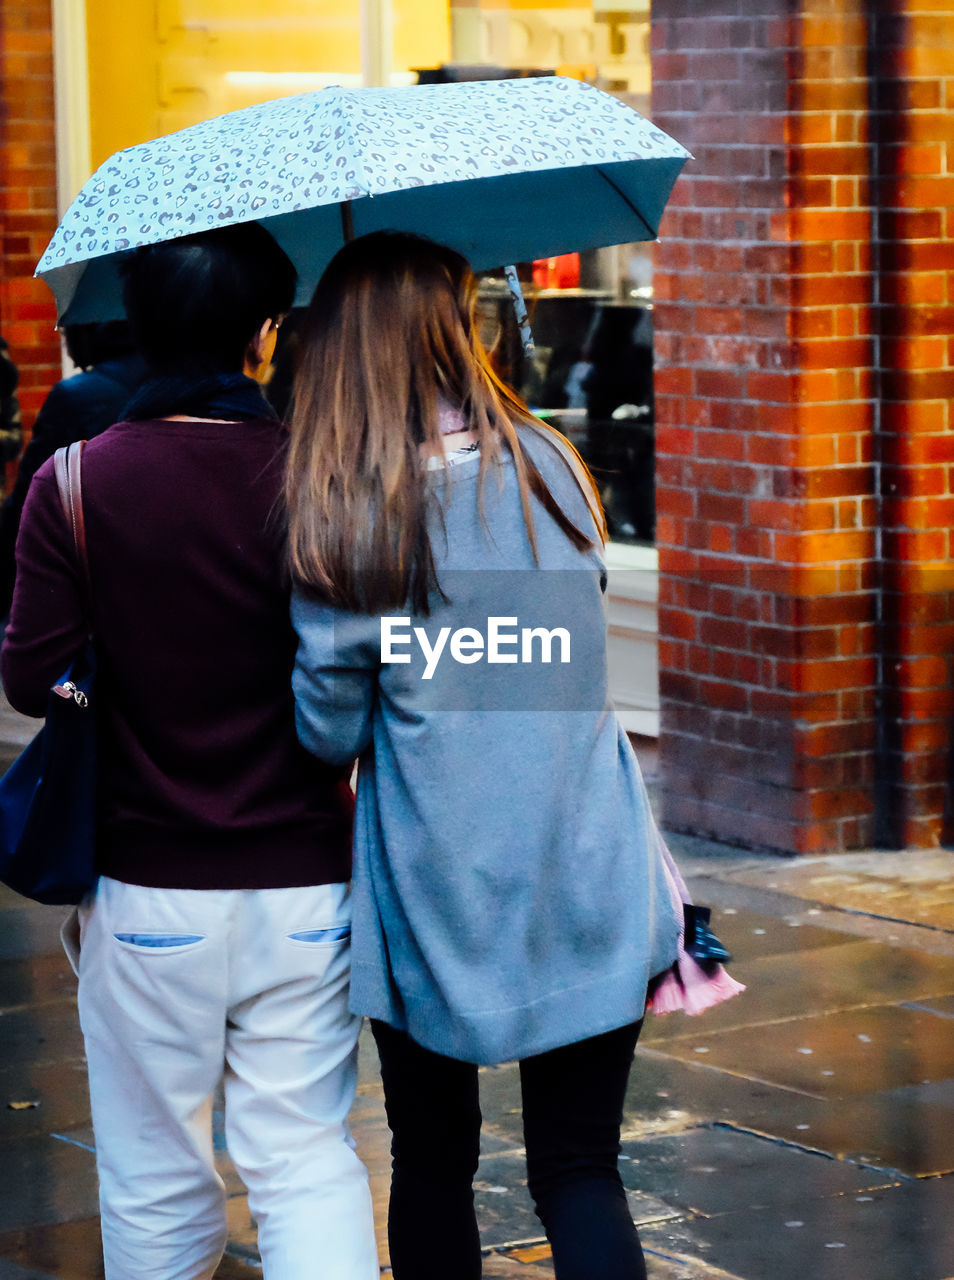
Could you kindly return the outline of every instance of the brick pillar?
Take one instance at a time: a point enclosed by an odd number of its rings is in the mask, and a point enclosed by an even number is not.
[[[46,285],[32,278],[36,263],[55,228],[57,196],[52,29],[50,0],[0,0],[0,236],[3,240],[0,273],[0,327],[20,372],[19,396],[25,428],[29,429],[49,388],[60,376],[61,360],[53,297]]]
[[[872,21],[873,74],[871,128],[873,177],[877,192],[874,329],[879,347],[877,382],[883,513],[883,700],[880,721],[878,835],[888,845],[929,845],[950,837],[952,678],[954,633],[954,443],[950,405],[954,390],[954,147],[954,4],[914,0],[882,1]]]
[[[657,260],[657,532],[660,556],[661,757],[665,824],[750,847],[803,853],[937,840],[943,810],[954,621],[941,586],[949,587],[952,453],[947,433],[954,259],[940,238],[954,230],[945,148],[951,141],[951,12],[923,17],[894,0],[879,6],[854,0],[653,0],[653,117],[694,152],[663,225]]]

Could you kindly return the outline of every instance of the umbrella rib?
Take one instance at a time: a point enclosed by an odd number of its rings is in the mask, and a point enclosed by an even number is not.
[[[596,167],[598,173],[636,215],[647,230],[649,239],[656,239],[658,233],[656,229],[652,228],[641,212],[618,185],[605,171],[600,165]]]

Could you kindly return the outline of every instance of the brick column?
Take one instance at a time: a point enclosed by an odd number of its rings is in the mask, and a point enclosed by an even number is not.
[[[49,388],[61,375],[60,343],[55,331],[56,316],[52,296],[46,285],[32,278],[36,263],[55,228],[57,199],[52,28],[50,0],[0,0],[0,236],[2,240],[2,266],[0,270],[0,326],[20,373],[19,397],[25,426],[28,430]]]
[[[660,556],[661,755],[666,825],[753,847],[803,853],[938,839],[950,714],[948,661],[954,625],[934,562],[951,560],[951,450],[946,432],[950,374],[952,259],[940,237],[952,230],[945,147],[951,137],[950,14],[910,15],[885,17],[859,0],[653,0],[653,117],[695,153],[664,222],[657,260],[657,526]]]
[[[878,791],[879,837],[887,844],[930,845],[950,836],[950,789],[954,618],[954,444],[950,406],[954,390],[954,138],[954,5],[906,0],[880,4],[873,20],[872,173],[877,194],[874,328],[879,348],[877,389],[883,508],[883,678]]]

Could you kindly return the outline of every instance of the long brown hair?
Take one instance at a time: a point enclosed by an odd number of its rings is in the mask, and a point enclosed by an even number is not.
[[[302,330],[302,351],[295,380],[289,456],[285,483],[289,562],[294,578],[337,604],[359,612],[378,613],[410,603],[417,612],[427,613],[429,593],[437,586],[427,524],[429,505],[425,451],[443,457],[438,408],[442,399],[461,411],[464,426],[475,431],[480,452],[480,501],[489,469],[500,464],[502,445],[513,457],[528,536],[536,559],[536,538],[530,498],[532,494],[580,550],[595,542],[560,509],[534,463],[521,447],[516,426],[522,422],[549,432],[494,374],[476,325],[477,280],[465,259],[452,250],[411,234],[384,232],[361,237],[345,245],[330,263],[316,288]],[[605,529],[598,493],[578,458],[587,503],[604,539]]]

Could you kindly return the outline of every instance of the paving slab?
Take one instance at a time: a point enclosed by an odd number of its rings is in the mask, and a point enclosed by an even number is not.
[[[49,1272],[40,1272],[31,1267],[26,1268],[6,1259],[0,1258],[0,1280],[55,1280]]]
[[[884,1189],[803,1202],[800,1206],[681,1219],[646,1229],[646,1244],[699,1256],[745,1280],[887,1280],[948,1280],[954,1273],[954,1179],[912,1181]]]
[[[479,1070],[480,1105],[484,1119],[481,1140],[483,1150],[505,1150],[521,1147],[523,1142],[521,1098],[519,1070],[515,1062]]]
[[[482,1246],[500,1246],[530,1240],[543,1234],[541,1226],[534,1213],[527,1189],[525,1163],[523,1152],[498,1154],[481,1158],[474,1184],[475,1198]]]
[[[82,1146],[46,1135],[37,1135],[4,1147],[3,1160],[15,1168],[16,1176],[4,1179],[4,1194],[0,1198],[0,1237],[19,1228],[50,1227],[54,1224],[84,1218],[98,1213],[98,1195],[94,1155]],[[5,1255],[0,1243],[0,1257]]]
[[[493,1254],[485,1257],[482,1272],[483,1280],[552,1280],[554,1274],[549,1255],[526,1258],[505,1254]]]
[[[843,945],[848,939],[842,931],[806,923],[797,914],[781,917],[734,907],[712,906],[711,911],[711,927],[730,952],[735,963],[803,950],[816,950],[823,947]]]
[[[925,997],[915,1002],[906,1003],[905,1007],[921,1009],[932,1012],[939,1017],[954,1018],[954,994],[941,997]]]
[[[683,1116],[683,1124],[714,1122],[785,1141],[806,1149],[918,1177],[954,1171],[954,1103],[951,1082],[839,1099],[813,1097],[658,1054],[653,1050],[638,1050],[634,1080],[640,1081],[640,1091],[665,1093],[675,1112]],[[639,1096],[631,1087],[631,1097]]]
[[[213,1280],[262,1280],[262,1270],[261,1265],[243,1258],[233,1258],[227,1253],[223,1258],[214,1274]]]
[[[379,1255],[385,1265],[389,1258],[387,1239],[387,1218],[391,1168],[390,1153],[390,1135],[383,1104],[383,1091],[379,1081],[374,1094],[359,1094],[352,1108],[350,1119],[358,1153],[368,1169],[374,1212],[375,1229]]]
[[[801,950],[730,964],[729,970],[736,979],[746,985],[746,992],[693,1018],[680,1013],[648,1018],[642,1036],[642,1044],[652,1045],[711,1032],[779,1022],[828,1011],[846,1011],[864,1006],[916,1001],[954,993],[954,958],[868,941],[851,940],[808,950]]]
[[[82,1220],[58,1223],[39,1228],[26,1228],[0,1235],[0,1259],[26,1269],[28,1274],[56,1277],[56,1280],[103,1280],[104,1274],[98,1217],[91,1216]]]
[[[548,1245],[535,1245],[501,1253],[494,1252],[484,1258],[483,1280],[553,1280],[553,1272]],[[725,1271],[710,1266],[696,1259],[667,1257],[646,1250],[647,1274],[650,1280],[739,1280]],[[447,1280],[453,1280],[450,1271]]]
[[[746,1133],[709,1127],[688,1132],[624,1143],[621,1166],[633,1216],[642,1228],[693,1213],[712,1215],[738,1210],[741,1206],[758,1207],[798,1204],[805,1198],[823,1199],[884,1186],[893,1180],[881,1170],[863,1168]],[[541,1230],[527,1191],[523,1151],[493,1154],[482,1158],[474,1188],[483,1243],[499,1249],[533,1239]]]
[[[862,913],[832,905],[799,898],[775,889],[753,886],[711,875],[691,877],[688,882],[694,901],[711,907],[724,906],[766,914],[780,920],[797,919],[804,925],[839,932],[847,936],[864,937],[954,958],[954,931],[937,928],[927,923],[913,923]]]
[[[766,1082],[729,1074],[707,1064],[704,1056],[685,1061],[641,1044],[637,1051],[624,1103],[623,1136],[625,1140],[667,1131],[679,1132],[707,1121],[735,1123],[772,1132],[750,1121],[776,1117],[793,1125],[800,1123],[807,1112],[813,1117],[821,1105],[821,1100],[784,1090]],[[661,1119],[659,1126],[646,1121],[647,1112],[657,1108]]]
[[[0,1069],[0,1144],[41,1133],[71,1129],[88,1122],[89,1106],[86,1065],[83,1059],[41,1064],[22,1057],[15,1062]]]
[[[693,1214],[709,1217],[724,1213],[777,1207],[863,1191],[898,1181],[879,1170],[868,1169],[751,1134],[716,1126],[704,1126],[684,1133],[624,1143],[621,1171],[625,1187],[647,1192],[670,1207],[669,1217]]]
[[[642,1135],[681,1130],[694,1124],[701,1118],[697,1110],[685,1105],[690,1091],[684,1089],[679,1099],[670,1096],[666,1089],[669,1077],[660,1083],[655,1072],[643,1069],[645,1064],[638,1057],[637,1066],[631,1073],[625,1102],[623,1132],[626,1137],[635,1138]],[[519,1074],[516,1064],[506,1064],[501,1067],[482,1069],[480,1073],[480,1095],[484,1121],[481,1140],[482,1152],[520,1148],[523,1143],[522,1119]]]
[[[919,850],[914,852],[840,854],[809,859],[752,861],[726,871],[724,876],[732,882],[766,887],[848,910],[950,930],[954,929],[954,850]]]
[[[0,1011],[0,1042],[3,1046],[3,1061],[5,1068],[18,1063],[42,1065],[83,1058],[84,1048],[74,999],[53,1000],[45,1004],[22,1006],[11,1011]]]
[[[769,1034],[764,1026],[738,1027],[731,1031],[700,1029],[694,1036],[666,1041],[664,1052],[691,1062],[704,1057],[707,1065],[731,1074],[759,1080],[819,1098],[840,1098],[944,1080],[954,1074],[954,1022],[916,1008],[889,1005],[793,1019],[773,1024]]]
[[[16,960],[47,954],[63,955],[59,934],[60,929],[69,912],[68,908],[33,904],[16,894],[5,886],[0,885],[0,910],[3,922],[0,931],[0,961]]]
[[[499,1250],[543,1238],[543,1229],[535,1213],[527,1187],[524,1155],[522,1151],[481,1157],[474,1185],[476,1205],[482,1246]],[[627,1187],[629,1206],[633,1219],[639,1226],[679,1216],[680,1210],[661,1200],[652,1192],[652,1187]]]
[[[0,1235],[0,1280],[104,1280],[104,1273],[98,1217],[91,1217],[84,1220],[67,1222],[41,1228],[24,1229]],[[227,1255],[216,1270],[214,1280],[261,1280],[261,1268],[243,1259]]]
[[[814,1119],[800,1124],[794,1134],[790,1128],[780,1136],[824,1151],[838,1158],[898,1171],[909,1176],[930,1177],[954,1172],[954,1080],[935,1084],[864,1095],[823,1104]]]
[[[58,953],[34,955],[17,960],[9,960],[0,965],[0,1009],[7,1011],[20,1006],[60,999],[75,999],[77,988],[77,979],[61,948]]]

